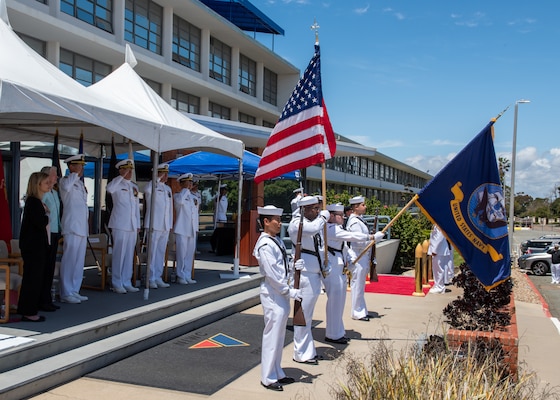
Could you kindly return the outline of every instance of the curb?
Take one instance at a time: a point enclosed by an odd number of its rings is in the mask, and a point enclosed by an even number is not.
[[[548,318],[552,318],[552,316],[549,310],[549,308],[548,304],[540,292],[526,274],[524,274],[525,278],[530,286],[534,292],[538,297],[543,309],[543,311]]]

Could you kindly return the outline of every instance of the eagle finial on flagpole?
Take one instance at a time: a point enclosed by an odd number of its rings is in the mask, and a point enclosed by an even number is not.
[[[319,36],[318,31],[320,27],[317,22],[315,18],[312,27],[311,25],[311,29],[315,31],[315,43],[318,44],[319,42]]]

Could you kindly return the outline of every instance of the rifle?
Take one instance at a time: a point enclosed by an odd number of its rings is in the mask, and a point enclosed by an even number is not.
[[[294,300],[294,305],[293,326],[306,326],[305,318],[300,300]],[[294,263],[301,258],[301,245],[303,226],[304,219],[303,212],[303,207],[300,207],[300,223],[298,229],[297,241],[295,249],[294,259]],[[299,290],[300,284],[301,270],[294,270],[294,288]]]
[[[376,270],[377,263],[376,258],[376,246],[375,242],[372,248],[370,258],[370,269],[369,274],[370,282],[378,282],[378,276]],[[373,229],[374,233],[377,232],[378,226],[378,211],[376,208],[376,214],[374,218],[374,227]]]

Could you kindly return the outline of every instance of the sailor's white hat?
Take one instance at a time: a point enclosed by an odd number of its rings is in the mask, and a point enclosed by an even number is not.
[[[259,215],[272,216],[281,216],[283,212],[283,208],[278,208],[272,205],[268,205],[263,207],[257,206],[257,211]]]
[[[318,200],[316,196],[306,196],[304,197],[298,201],[298,206],[302,207],[303,206],[313,205],[314,204],[318,204]]]
[[[356,204],[360,204],[365,202],[365,198],[362,196],[355,196],[349,200],[349,204],[353,205]]]
[[[344,205],[340,203],[335,203],[337,204],[333,204],[327,205],[326,209],[330,212],[344,212]]]

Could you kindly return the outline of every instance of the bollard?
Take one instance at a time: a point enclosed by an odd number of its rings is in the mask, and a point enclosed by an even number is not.
[[[419,297],[424,297],[425,295],[422,289],[422,244],[417,244],[415,251],[415,290],[411,295]]]
[[[426,254],[426,259],[427,277],[427,281],[429,282],[433,282],[433,274],[432,263],[432,259],[431,255],[427,255],[428,250],[429,248],[429,240],[426,239],[422,244],[423,248],[423,250]]]
[[[424,241],[421,245],[420,243],[422,254],[422,258],[421,256],[422,264],[422,287],[425,288],[430,288],[431,286],[428,281],[428,277],[429,273],[427,265],[427,251],[428,247],[425,245],[427,241]]]

